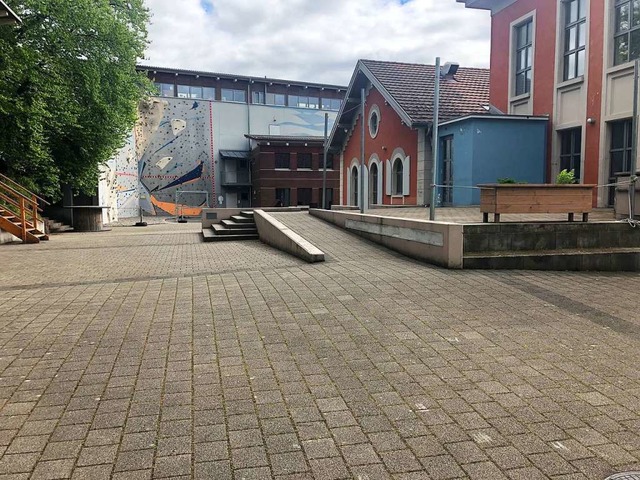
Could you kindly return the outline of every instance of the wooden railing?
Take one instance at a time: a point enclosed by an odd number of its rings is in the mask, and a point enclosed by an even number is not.
[[[4,175],[0,173],[0,206],[5,208],[16,216],[20,220],[22,241],[26,243],[28,230],[37,229],[38,223],[42,219],[38,213],[42,211],[38,203],[49,205],[48,202],[40,197]]]

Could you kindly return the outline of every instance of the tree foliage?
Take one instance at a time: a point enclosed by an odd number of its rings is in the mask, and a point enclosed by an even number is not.
[[[11,6],[24,22],[16,27],[0,26],[0,169],[27,186],[55,199],[60,195],[61,185],[68,184],[76,190],[93,193],[99,177],[99,166],[111,158],[122,144],[135,121],[138,102],[149,91],[150,85],[144,74],[136,72],[136,61],[143,56],[147,41],[148,11],[141,0],[10,0]]]

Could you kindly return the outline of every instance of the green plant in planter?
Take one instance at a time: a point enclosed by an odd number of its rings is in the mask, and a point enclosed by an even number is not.
[[[515,184],[517,183],[515,179],[509,177],[506,177],[502,178],[498,178],[497,180],[498,184]]]
[[[560,172],[559,172],[556,178],[556,184],[572,184],[576,183],[575,173],[573,169],[569,171],[566,169],[564,169]]]

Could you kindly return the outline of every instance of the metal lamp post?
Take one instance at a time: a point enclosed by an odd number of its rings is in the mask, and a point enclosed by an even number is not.
[[[437,186],[437,169],[439,150],[439,130],[438,128],[440,87],[440,57],[436,57],[435,74],[434,102],[433,121],[433,126],[432,130],[433,134],[432,145],[432,177],[430,209],[430,213],[429,217],[431,221],[435,221],[436,184]]]

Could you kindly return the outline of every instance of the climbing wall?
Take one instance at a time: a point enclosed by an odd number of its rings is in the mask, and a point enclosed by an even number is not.
[[[211,202],[215,197],[215,188],[213,180],[211,102],[180,99],[169,99],[153,98],[140,106],[139,119],[132,136],[125,146],[103,169],[100,192],[101,198],[109,207],[109,216],[111,221],[121,218],[138,216],[139,204],[147,215],[173,215],[180,214],[198,216],[208,200],[204,193],[181,193],[176,207],[176,191],[207,191]]]

